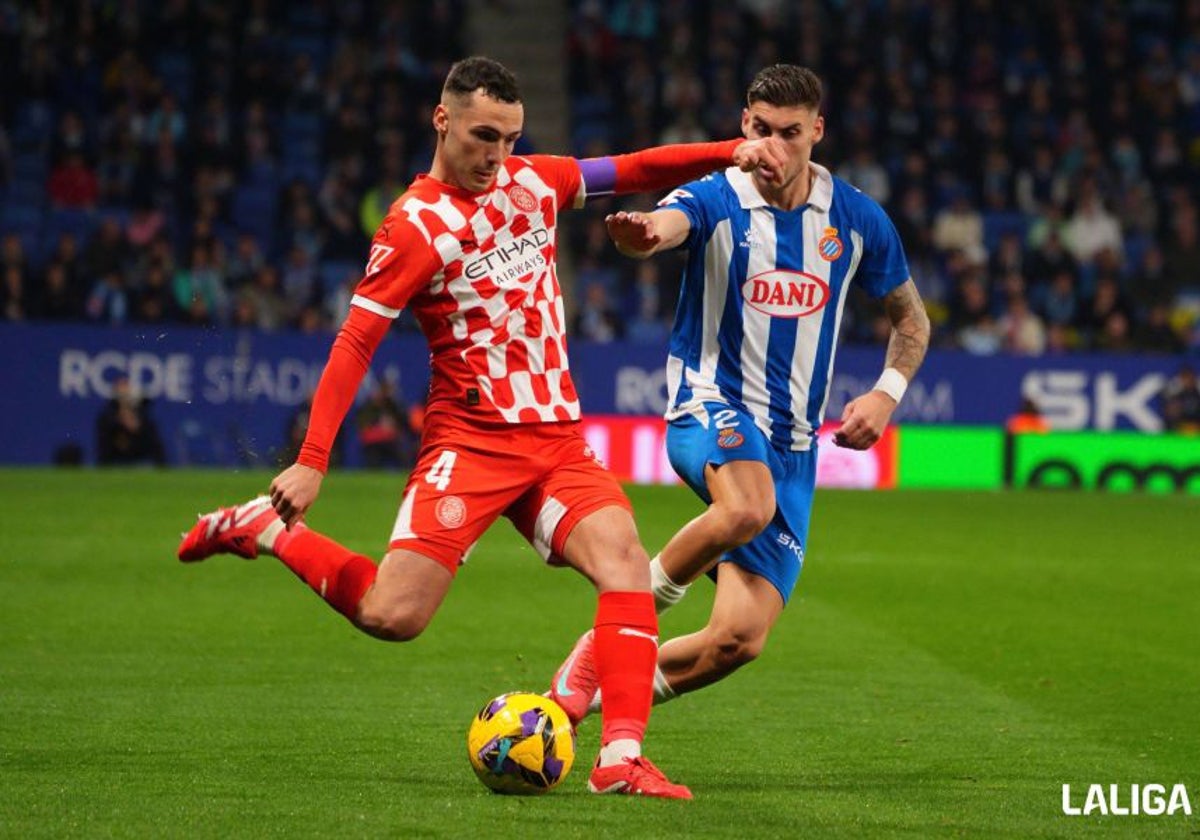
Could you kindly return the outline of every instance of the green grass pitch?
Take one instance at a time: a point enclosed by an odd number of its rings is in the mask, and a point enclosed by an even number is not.
[[[595,609],[591,588],[571,571],[546,569],[505,521],[493,528],[477,548],[428,632],[414,643],[393,646],[361,636],[274,560],[217,559],[186,568],[173,559],[177,538],[198,511],[254,495],[270,480],[265,473],[0,470],[0,835],[7,837],[876,837],[1196,836],[1200,817],[1067,817],[1061,813],[1062,785],[1184,783],[1200,808],[1200,504],[1180,497],[1052,493],[818,493],[806,569],[762,659],[723,683],[655,709],[647,753],[697,795],[690,804],[590,796],[585,772],[596,748],[598,721],[583,724],[577,768],[559,790],[540,798],[495,797],[476,782],[465,756],[465,728],[482,702],[504,690],[541,689]],[[375,558],[389,532],[402,484],[395,474],[331,475],[310,523]],[[700,506],[681,488],[630,488],[642,536],[652,552]],[[707,614],[712,588],[702,581],[661,623],[664,638],[697,628]]]

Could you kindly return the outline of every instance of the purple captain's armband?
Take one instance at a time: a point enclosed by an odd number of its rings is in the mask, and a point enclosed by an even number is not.
[[[612,157],[605,157],[582,159],[578,162],[587,197],[591,198],[610,195],[614,192],[616,180],[616,165]]]

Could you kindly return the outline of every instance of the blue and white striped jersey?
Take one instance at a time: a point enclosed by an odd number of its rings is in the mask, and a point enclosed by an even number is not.
[[[671,337],[667,371],[669,398],[667,420],[689,413],[705,419],[703,401],[717,401],[745,409],[777,449],[808,450],[822,421],[830,384],[837,338],[849,284],[857,281],[872,297],[881,297],[908,279],[908,268],[899,237],[889,218],[874,200],[814,163],[815,176],[808,204],[788,212],[769,206],[755,187],[750,175],[732,167],[676,189],[659,203],[659,207],[682,210],[689,218],[688,257]]]

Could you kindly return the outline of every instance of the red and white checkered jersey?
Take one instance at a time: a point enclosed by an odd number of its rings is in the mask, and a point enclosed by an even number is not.
[[[582,205],[585,193],[578,162],[572,158],[537,155],[507,158],[491,190],[477,194],[422,175],[392,206],[374,237],[364,277],[356,289],[351,304],[393,319],[408,305],[416,316],[430,346],[432,375],[428,410],[452,406],[481,421],[526,423],[579,420],[579,399],[568,370],[563,303],[555,265],[557,216],[561,208]]]

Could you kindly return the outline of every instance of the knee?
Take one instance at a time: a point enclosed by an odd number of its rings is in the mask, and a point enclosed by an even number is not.
[[[766,632],[724,630],[716,632],[713,649],[718,666],[726,672],[735,670],[757,659],[765,646]]]
[[[729,505],[720,510],[721,523],[725,541],[731,545],[740,546],[749,542],[765,529],[771,520],[773,512],[764,506],[746,505]]]
[[[361,628],[371,635],[381,640],[400,642],[410,641],[418,637],[429,623],[429,616],[417,611],[400,606],[385,608],[376,607],[364,603],[360,608],[358,622]]]

